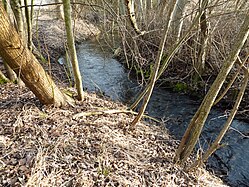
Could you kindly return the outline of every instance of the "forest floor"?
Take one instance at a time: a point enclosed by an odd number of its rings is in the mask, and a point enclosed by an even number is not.
[[[174,153],[179,142],[169,135],[163,124],[153,124],[139,123],[135,130],[131,131],[127,128],[135,115],[126,112],[126,106],[119,103],[115,103],[106,98],[100,97],[92,93],[85,93],[84,102],[77,102],[75,106],[57,108],[50,106],[42,106],[32,92],[25,87],[21,88],[14,84],[8,83],[0,86],[0,186],[97,186],[220,186],[225,186],[221,180],[202,168],[186,173],[184,169],[173,162]],[[59,57],[64,51],[62,47],[65,43],[63,21],[53,20],[49,17],[38,22],[43,26],[37,30],[40,37],[40,46],[44,53],[53,60]],[[54,62],[50,66],[44,65],[53,75],[57,83],[65,88],[63,68]],[[78,43],[91,36],[93,32],[86,32],[80,29],[81,36],[77,39]],[[92,26],[82,21],[80,25],[90,27]],[[73,88],[68,88],[71,92],[75,92]],[[191,163],[189,159],[187,165]]]

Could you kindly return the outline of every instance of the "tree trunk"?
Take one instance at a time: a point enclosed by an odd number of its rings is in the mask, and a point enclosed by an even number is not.
[[[28,35],[27,40],[27,44],[29,49],[32,50],[32,32],[31,28],[32,30],[32,25],[31,21],[30,12],[28,6],[27,0],[24,0],[25,10],[25,14],[27,29],[27,37]]]
[[[209,0],[200,0],[200,14],[201,14],[199,26],[200,27],[199,38],[198,48],[197,61],[195,65],[197,67],[195,67],[197,71],[196,78],[197,79],[202,75],[205,69],[206,54],[208,45],[208,26],[206,13],[206,9],[209,3]]]
[[[243,66],[244,74],[244,80],[241,87],[235,103],[229,117],[224,125],[223,129],[222,129],[214,142],[211,146],[206,152],[206,153],[201,156],[200,159],[195,162],[191,167],[192,168],[198,166],[207,161],[207,160],[215,151],[221,147],[220,143],[226,132],[228,131],[231,124],[237,112],[241,102],[247,86],[248,84],[249,77],[248,73],[249,73],[247,68]]]
[[[180,38],[181,31],[183,23],[183,17],[185,9],[187,2],[187,0],[177,0],[176,5],[176,7],[173,13],[173,16],[171,25],[171,29],[174,37],[174,41],[178,41]]]
[[[175,161],[177,161],[184,162],[189,156],[193,150],[197,142],[203,128],[204,124],[216,98],[227,76],[231,70],[237,58],[239,53],[245,42],[249,34],[249,13],[247,13],[245,17],[244,21],[240,29],[240,31],[237,37],[237,40],[233,46],[233,48],[230,54],[225,61],[223,66],[222,67],[220,72],[209,90],[204,99],[198,110],[192,119],[182,139],[177,151],[176,152]]]
[[[145,33],[138,28],[137,19],[136,21],[135,13],[134,0],[126,0],[126,4],[129,16],[130,21],[133,28],[137,34],[143,34]]]
[[[21,4],[21,0],[11,0],[10,2],[11,8],[13,12],[15,19],[15,25],[16,29],[18,32],[22,40],[25,41],[25,35],[24,30],[23,17],[21,7],[20,9]],[[13,80],[17,80],[18,85],[22,87],[23,86],[25,86],[23,82],[19,77],[19,75],[16,75],[13,71],[12,69],[13,74],[12,72],[12,77],[16,79]],[[11,77],[10,79],[13,81]]]
[[[28,49],[24,44],[22,40],[8,18],[8,17],[2,5],[0,5],[0,55],[8,64],[21,78],[27,87],[37,96],[41,103],[46,104],[53,104],[57,106],[65,105],[68,101],[63,93],[59,89],[50,77],[44,70],[32,53]]]
[[[11,0],[10,3],[11,7],[15,17],[16,25],[15,24],[16,28],[16,29],[19,33],[19,34],[24,41],[25,36],[24,38],[24,28],[23,17],[22,13],[21,8],[20,9],[21,4],[20,0]]]
[[[6,70],[6,74],[9,80],[13,82],[15,82],[17,77],[16,76],[15,72],[14,72],[6,62],[5,59],[3,62],[5,70]]]
[[[10,81],[14,82],[16,80],[16,76],[15,73],[3,59],[3,63],[6,71],[7,77]],[[8,2],[5,0],[1,1],[3,2],[3,5],[6,12],[8,12]]]
[[[73,33],[72,28],[71,9],[70,0],[63,0],[64,17],[65,21],[66,30],[67,36],[67,40],[70,56],[73,69],[74,77],[79,100],[83,100],[83,91],[81,75],[79,70],[77,57],[75,45]]]
[[[170,26],[172,20],[173,12],[176,6],[176,0],[173,0],[169,11],[167,17],[166,23],[163,34],[161,40],[157,56],[155,64],[153,70],[148,87],[148,90],[144,98],[143,104],[142,105],[137,116],[136,117],[132,122],[131,125],[131,127],[133,127],[141,120],[142,116],[144,113],[151,96],[152,93],[157,79],[158,73],[160,67],[160,63],[162,58],[163,53],[165,44]]]

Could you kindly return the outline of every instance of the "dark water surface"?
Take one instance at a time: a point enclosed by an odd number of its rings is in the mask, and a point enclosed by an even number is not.
[[[79,46],[78,53],[78,57],[80,69],[83,76],[83,85],[87,90],[100,92],[110,97],[114,100],[118,100],[124,103],[127,103],[141,90],[138,84],[134,81],[130,80],[127,72],[120,63],[113,59],[111,53],[105,52],[95,43],[87,42]],[[249,134],[249,124],[234,119],[231,129],[230,129],[223,140],[226,145],[215,153],[208,161],[207,166],[209,168],[219,175],[223,175],[223,180],[232,186],[249,186],[249,138],[243,135]],[[149,115],[166,121],[165,125],[176,138],[180,140],[188,124],[198,107],[200,102],[181,94],[172,92],[164,89],[156,88],[153,94],[147,109]],[[225,122],[227,117],[223,112],[216,110],[212,110],[207,121],[200,140],[199,143],[199,147],[206,147],[216,136]]]

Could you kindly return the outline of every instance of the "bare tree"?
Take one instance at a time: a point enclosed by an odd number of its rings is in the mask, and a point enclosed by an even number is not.
[[[83,100],[84,94],[83,96],[83,91],[81,75],[79,69],[78,62],[75,45],[73,33],[72,26],[72,20],[71,11],[72,11],[71,7],[70,0],[63,0],[64,17],[65,21],[66,30],[67,36],[67,41],[69,50],[69,54],[70,56],[73,69],[74,77],[79,100]]]
[[[4,9],[2,5],[0,5],[0,55],[8,64],[21,78],[25,84],[37,97],[41,103],[46,104],[53,104],[57,106],[65,105],[69,102],[73,102],[69,98],[65,96],[55,84],[51,78],[45,71],[32,53],[26,46],[23,42],[13,25],[11,24],[7,14]]]
[[[199,23],[200,31],[199,33],[198,52],[195,66],[196,72],[196,77],[200,77],[203,73],[205,68],[206,55],[208,44],[208,25],[206,11],[207,5],[208,7],[209,0],[199,0],[200,7],[199,9],[201,15]]]
[[[241,63],[243,71],[244,71],[244,80],[241,87],[234,105],[229,116],[229,117],[224,125],[223,129],[220,132],[216,139],[212,144],[208,150],[201,156],[199,158],[191,167],[192,168],[202,164],[202,163],[206,162],[209,157],[218,149],[223,146],[220,143],[225,134],[228,130],[237,112],[241,102],[247,86],[248,85],[249,75],[249,69],[244,66],[243,67],[243,63]],[[246,63],[247,59],[247,57],[245,60]]]
[[[133,127],[137,124],[136,123],[140,121],[149,101],[153,90],[157,79],[160,66],[160,64],[162,57],[165,44],[172,19],[174,8],[175,10],[176,0],[173,0],[168,13],[166,23],[163,34],[161,40],[157,56],[153,71],[151,76],[150,81],[148,85],[148,89],[146,94],[142,105],[137,116],[136,117],[132,122],[131,126]]]
[[[171,26],[172,33],[174,37],[174,38],[177,42],[180,38],[181,31],[183,23],[183,18],[185,9],[187,2],[187,0],[177,0],[176,5],[176,7],[173,13],[173,16]]]
[[[32,28],[31,17],[28,5],[27,0],[24,0],[25,10],[26,25],[27,27],[27,37],[28,35],[27,40],[28,47],[31,51],[32,49]]]
[[[15,17],[15,21],[14,19],[15,23],[16,29],[21,37],[22,38],[24,39],[24,27],[23,18],[22,11],[20,7],[21,5],[21,1],[19,0],[11,0],[10,3],[11,7]]]
[[[226,59],[217,77],[206,95],[199,108],[192,119],[182,139],[177,151],[176,152],[175,160],[177,161],[184,162],[189,156],[193,150],[195,146],[203,128],[204,124],[218,94],[228,74],[231,70],[237,58],[240,51],[249,35],[249,13],[247,12],[243,23],[238,34],[236,42],[233,46],[233,48],[229,55]]]

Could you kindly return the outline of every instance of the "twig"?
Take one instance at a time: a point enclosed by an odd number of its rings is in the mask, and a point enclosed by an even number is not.
[[[74,115],[73,114],[73,119],[77,119],[81,117],[85,117],[90,116],[97,115],[112,114],[125,113],[137,115],[138,113],[131,110],[127,110],[123,109],[124,110],[120,109],[122,110],[116,109],[108,109],[106,110],[98,110],[86,112],[81,112]],[[157,119],[147,115],[143,115],[143,117],[150,119],[156,122],[161,123],[161,121],[157,120]]]
[[[249,136],[248,136],[236,129],[232,127],[230,127],[228,128],[238,133],[244,138],[249,138]]]

